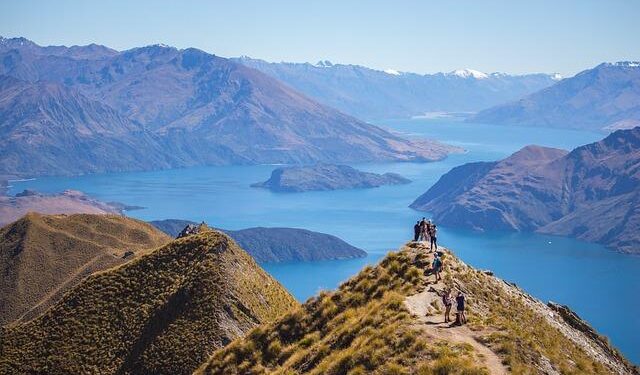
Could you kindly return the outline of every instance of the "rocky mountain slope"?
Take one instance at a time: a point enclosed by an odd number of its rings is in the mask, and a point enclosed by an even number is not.
[[[19,220],[0,229],[0,272],[2,279],[0,286],[0,326],[15,321],[27,321],[37,316],[53,304],[61,299],[63,295],[91,273],[122,264],[136,258],[147,251],[169,242],[170,238],[146,223],[136,220],[114,215],[45,215],[30,213]]]
[[[465,227],[483,230],[505,230],[532,231],[569,236],[600,243],[624,252],[640,253],[640,127],[632,129],[616,131],[601,141],[576,148],[572,152],[535,146],[528,146],[500,162],[474,163],[455,168],[445,175],[431,188],[412,203],[411,208],[432,212],[435,220],[444,225]]]
[[[484,110],[468,121],[498,124],[561,127],[596,130],[611,130],[634,127],[640,125],[640,62],[619,62],[617,63],[604,63],[593,68],[582,72],[573,77],[565,79],[552,86],[515,101]]]
[[[318,165],[306,166],[280,167],[273,170],[271,176],[267,181],[257,183],[250,185],[253,187],[265,188],[277,192],[299,192],[319,190],[325,191],[329,190],[348,189],[371,188],[387,185],[394,185],[410,183],[411,181],[397,174],[393,173],[378,174],[367,172],[363,172],[346,165],[316,164]]]
[[[8,196],[4,195],[0,191],[0,226],[14,222],[30,212],[37,212],[43,214],[69,214],[76,213],[99,214],[120,214],[125,210],[136,208],[115,202],[103,202],[90,197],[79,191],[71,190],[67,190],[61,193],[53,194],[44,194],[34,191],[26,190],[14,196]]]
[[[366,256],[366,252],[349,244],[337,237],[327,234],[296,228],[274,228],[257,227],[238,230],[221,230],[232,238],[258,262],[290,262],[347,259],[357,258]],[[175,238],[188,224],[197,225],[197,223],[184,220],[169,219],[149,222],[154,226]]]
[[[3,329],[0,350],[0,374],[21,373],[190,374],[216,349],[225,345],[261,323],[267,323],[297,306],[295,300],[282,286],[259,267],[254,260],[227,236],[217,231],[207,230],[172,242],[124,265],[91,275],[73,289],[43,315],[29,322]]]
[[[65,52],[64,47],[41,47],[24,40],[3,39],[0,44],[0,73],[3,85],[0,91],[0,116],[5,126],[0,127],[0,139],[8,140],[2,146],[0,173],[17,175],[68,174],[127,169],[132,170],[216,164],[347,162],[383,160],[406,160],[427,161],[445,157],[452,149],[434,142],[407,140],[318,103],[271,77],[238,63],[191,48],[182,50],[161,45],[149,46],[118,52],[95,46],[71,47]],[[38,152],[29,146],[36,143]]]
[[[515,286],[464,264],[447,249],[443,249],[445,266],[442,281],[435,283],[432,275],[422,272],[434,257],[422,245],[411,244],[398,252],[390,254],[375,267],[367,267],[333,292],[324,292],[272,323],[261,326],[213,354],[209,360],[199,368],[196,374],[265,374],[269,373],[328,374],[408,374],[505,374],[509,373],[548,374],[572,373],[591,374],[638,374],[637,370],[601,337],[567,308],[554,305],[548,306],[533,298]],[[443,323],[443,306],[439,294],[446,288],[465,292],[468,325],[458,326]]]
[[[12,175],[76,174],[112,170],[166,168],[172,165],[173,159],[162,151],[157,137],[145,131],[144,127],[131,121],[103,103],[89,98],[76,90],[59,83],[41,82],[31,83],[7,76],[0,76],[0,156],[1,173]]]
[[[327,61],[314,65],[307,63],[271,63],[261,60],[242,57],[235,60],[249,67],[257,69],[287,84],[308,96],[324,104],[338,109],[359,118],[374,119],[405,118],[431,112],[473,112],[516,99],[552,85],[556,79],[554,75],[536,74],[513,76],[499,73],[487,74],[467,69],[457,70],[451,73],[421,74],[398,72],[393,70],[381,71],[355,65],[333,64]]]

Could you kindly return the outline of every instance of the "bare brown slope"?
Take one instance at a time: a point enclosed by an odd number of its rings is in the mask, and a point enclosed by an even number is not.
[[[67,373],[132,374],[189,374],[214,351],[261,323],[269,322],[297,305],[293,297],[274,279],[258,266],[256,262],[227,236],[217,231],[206,230],[201,233],[176,240],[144,256],[118,267],[92,275],[66,294],[64,298],[43,315],[29,322],[5,330],[0,349],[0,373],[42,373],[63,374]]]
[[[0,226],[4,226],[17,220],[30,212],[37,212],[43,214],[73,214],[77,213],[96,214],[117,214],[121,212],[124,205],[103,202],[92,198],[79,191],[67,190],[61,193],[53,194],[43,194],[32,191],[26,190],[16,196],[3,196],[0,191]]]
[[[44,311],[53,303],[60,299],[65,292],[76,285],[85,277],[93,272],[106,269],[125,262],[148,249],[157,248],[171,239],[147,223],[115,215],[94,215],[84,214],[48,216],[34,213],[30,213],[21,219],[0,229],[0,272],[2,279],[0,286],[0,324],[5,324],[15,320],[25,321],[33,318]],[[124,260],[123,256],[126,251],[132,251],[133,255]]]

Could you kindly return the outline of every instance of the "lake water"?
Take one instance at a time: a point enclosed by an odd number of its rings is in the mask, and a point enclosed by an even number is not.
[[[369,252],[368,258],[354,260],[280,264],[264,264],[265,268],[279,280],[301,301],[324,289],[335,288],[340,282],[355,274],[366,264],[374,263],[389,250],[396,249],[412,236],[412,224],[424,214],[409,209],[408,205],[453,167],[471,161],[500,159],[530,143],[568,149],[603,138],[601,133],[564,130],[504,127],[438,120],[385,121],[381,125],[411,137],[424,136],[463,147],[468,151],[435,163],[390,163],[355,165],[360,169],[377,172],[396,172],[414,181],[410,184],[373,189],[283,194],[248,187],[251,183],[266,180],[274,166],[266,165],[252,166],[204,167],[150,172],[120,173],[64,178],[53,177],[12,183],[10,194],[28,188],[50,193],[75,188],[105,201],[115,201],[147,208],[129,212],[130,216],[146,220],[173,218],[201,221],[226,229],[238,229],[255,226],[280,226],[305,228],[336,235]],[[439,241],[456,252],[467,263],[480,268],[493,270],[497,276],[516,283],[538,298],[568,305],[605,335],[633,361],[640,364],[640,256],[623,255],[597,245],[561,237],[513,233],[476,233],[448,228],[439,228]]]

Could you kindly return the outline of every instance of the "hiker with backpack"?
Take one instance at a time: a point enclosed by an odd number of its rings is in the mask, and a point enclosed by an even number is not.
[[[432,268],[435,275],[435,281],[436,283],[441,280],[440,271],[441,273],[442,266],[443,264],[441,259],[438,255],[437,252],[432,263]]]
[[[461,325],[466,324],[467,320],[466,321],[465,310],[465,295],[461,292],[463,291],[459,291],[457,296],[456,297],[457,310],[456,313],[456,320],[455,324],[457,325]]]
[[[445,307],[445,323],[449,323],[451,321],[450,317],[450,313],[452,305],[452,301],[453,299],[451,295],[451,290],[447,289],[443,292],[442,297],[442,302]]]

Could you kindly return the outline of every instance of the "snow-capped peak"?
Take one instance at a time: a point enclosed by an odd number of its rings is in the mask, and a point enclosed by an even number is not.
[[[384,72],[390,75],[398,76],[402,74],[398,71],[394,69],[385,69]]]
[[[640,61],[620,61],[613,64],[611,65],[622,67],[640,67]]]
[[[333,66],[333,64],[328,60],[321,61],[323,60],[317,62],[316,65],[318,67],[323,67],[328,68]]]
[[[455,71],[449,73],[449,75],[454,75],[463,78],[467,78],[484,79],[489,78],[487,74],[476,70],[470,69],[459,69],[457,70],[453,70]]]
[[[557,81],[558,81],[563,79],[563,76],[561,74],[557,73],[553,73],[552,75],[551,73],[551,79]]]

